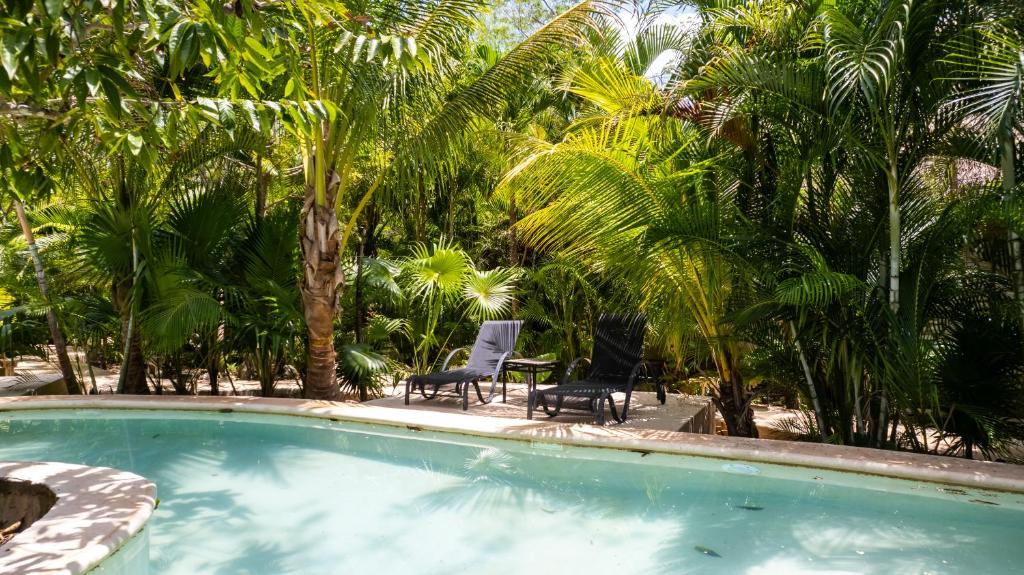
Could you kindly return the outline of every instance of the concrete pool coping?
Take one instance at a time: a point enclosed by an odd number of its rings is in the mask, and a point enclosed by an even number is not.
[[[656,430],[508,419],[429,411],[406,410],[362,404],[281,398],[150,396],[43,396],[0,398],[0,412],[13,411],[75,409],[110,409],[233,412],[307,417],[405,428],[415,431],[438,431],[490,438],[679,455],[812,468],[1024,494],[1024,466],[912,453],[814,443],[740,438]]]
[[[142,532],[155,507],[156,489],[153,483],[133,473],[102,467],[94,467],[52,462],[0,462],[0,478],[45,486],[58,497],[53,506],[40,518],[0,547],[0,573],[15,573],[39,575],[77,575],[91,570]]]

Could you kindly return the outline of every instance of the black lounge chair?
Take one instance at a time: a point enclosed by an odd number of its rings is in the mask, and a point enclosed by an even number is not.
[[[531,392],[528,401],[528,419],[532,419],[538,401],[548,416],[555,417],[563,409],[575,409],[587,411],[593,414],[598,425],[605,423],[604,404],[608,403],[612,417],[619,423],[626,421],[632,391],[638,379],[645,375],[646,365],[642,358],[642,351],[647,322],[643,315],[617,315],[603,314],[598,319],[595,332],[592,359],[578,358],[570,363],[560,383],[556,386]],[[570,377],[577,366],[584,361],[590,362],[590,373],[580,381],[570,382]],[[616,392],[625,392],[625,398],[620,418],[612,396]],[[658,384],[658,398],[664,405],[665,399],[664,389]],[[572,405],[566,405],[574,400],[584,400]]]
[[[481,327],[475,342],[471,349],[466,367],[448,370],[450,363],[459,352],[469,349],[465,347],[454,350],[446,357],[440,371],[428,374],[412,375],[406,380],[405,405],[409,404],[410,395],[418,388],[425,399],[434,399],[443,385],[454,385],[455,394],[461,396],[463,400],[462,410],[468,410],[470,383],[474,387],[479,400],[484,403],[489,403],[493,397],[498,380],[503,374],[505,360],[513,355],[522,321],[485,321]],[[479,380],[491,377],[491,387],[489,396],[485,400],[479,386]]]

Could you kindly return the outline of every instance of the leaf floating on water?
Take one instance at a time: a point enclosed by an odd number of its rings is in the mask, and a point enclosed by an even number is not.
[[[977,499],[973,499],[969,501],[971,502],[981,504],[997,506],[1000,504],[994,502],[985,500]]]
[[[693,548],[699,552],[710,557],[721,558],[721,555],[712,549],[702,546],[698,545]]]
[[[755,511],[759,511],[764,509],[764,508],[760,506],[750,505],[737,505],[736,508],[747,510]]]
[[[159,433],[152,435],[152,439],[155,439],[159,437],[160,435]]]
[[[957,495],[967,495],[967,492],[961,489],[953,488],[939,488],[939,490],[952,494]]]
[[[552,513],[556,513],[556,510],[545,507],[541,507],[541,510],[547,513],[554,514]]]

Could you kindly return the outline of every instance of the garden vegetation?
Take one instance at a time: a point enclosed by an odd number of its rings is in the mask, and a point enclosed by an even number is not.
[[[673,389],[710,395],[731,435],[757,437],[752,404],[778,400],[807,414],[800,430],[808,440],[1006,459],[1024,437],[1024,50],[1024,3],[986,0],[822,0],[579,2],[439,0],[242,0],[224,3],[201,0],[3,0],[0,21],[0,276],[0,350],[7,359],[53,347],[72,393],[92,388],[65,350],[73,345],[95,362],[120,364],[118,392],[131,393],[196,393],[200,377],[218,394],[225,378],[244,370],[271,396],[278,380],[294,376],[306,398],[369,397],[407,374],[429,370],[443,353],[471,339],[480,320],[513,316],[527,321],[521,344],[527,354],[571,358],[587,352],[592,322],[601,311],[641,309],[652,327],[646,353]]]

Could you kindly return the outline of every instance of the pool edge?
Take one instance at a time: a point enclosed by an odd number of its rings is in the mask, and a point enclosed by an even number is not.
[[[780,440],[764,440],[664,431],[509,419],[433,411],[407,410],[354,403],[275,398],[166,396],[162,397],[91,396],[0,397],[0,411],[75,409],[115,409],[232,412],[295,416],[381,425],[410,429],[446,432],[482,437],[634,451],[645,453],[661,453],[814,468],[989,490],[1024,494],[1024,466],[913,453]]]
[[[152,482],[136,474],[116,469],[55,462],[36,462],[2,461],[0,465],[0,477],[44,485],[57,496],[57,501],[43,516],[0,548],[0,572],[39,575],[78,575],[92,571],[142,533],[156,507],[156,487]]]

